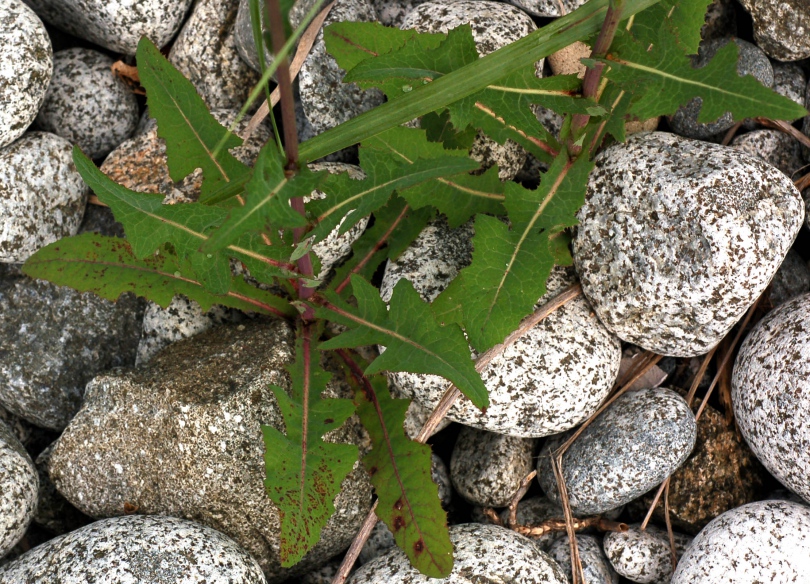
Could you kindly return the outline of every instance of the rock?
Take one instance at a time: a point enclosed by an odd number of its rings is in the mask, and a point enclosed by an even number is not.
[[[587,68],[580,60],[589,58],[591,54],[591,47],[580,41],[577,41],[554,53],[547,58],[554,75],[567,75],[576,74],[580,79],[584,77]]]
[[[801,155],[801,144],[791,136],[778,130],[766,129],[759,129],[735,137],[731,143],[732,147],[751,156],[759,158],[781,171],[790,178],[804,165]]]
[[[23,446],[28,454],[33,459],[39,455],[46,447],[58,437],[56,433],[46,429],[38,427],[23,419],[11,413],[0,405],[0,422],[4,423]]]
[[[398,583],[419,584],[449,584],[459,582],[508,582],[512,584],[563,584],[567,582],[565,575],[555,561],[537,548],[531,540],[516,533],[497,526],[476,524],[464,524],[450,527],[450,538],[455,550],[453,572],[445,579],[429,579],[413,568],[404,553],[398,547],[362,566],[350,580],[348,584],[391,584]]]
[[[238,8],[233,30],[233,38],[235,46],[239,56],[248,67],[257,73],[261,72],[258,55],[254,41],[250,13],[250,0],[238,0]],[[268,66],[273,62],[273,56],[270,51],[265,48],[265,65]],[[261,12],[262,27],[264,24],[263,9]]]
[[[314,137],[319,133],[312,125],[307,118],[301,100],[297,78],[294,82],[295,111],[296,117],[296,124],[299,140],[299,142],[304,142]],[[339,150],[319,159],[314,162],[338,162],[356,165],[359,160],[358,145],[352,145],[352,146]]]
[[[299,581],[299,584],[331,584],[332,581],[340,566],[340,561],[332,561],[302,576]]]
[[[573,244],[574,261],[585,294],[602,323],[619,338],[666,356],[700,356],[721,341],[768,285],[802,225],[803,207],[799,193],[789,179],[775,168],[742,152],[661,132],[631,136],[626,143],[610,147],[596,157],[596,169],[591,173],[585,203],[577,216],[580,222]]]
[[[270,383],[287,389],[291,383],[284,367],[293,360],[293,330],[282,320],[257,320],[238,325],[224,325],[170,345],[154,357],[147,368],[118,371],[97,377],[87,387],[84,406],[56,443],[48,470],[59,491],[75,506],[92,517],[119,515],[133,508],[144,514],[168,514],[194,520],[225,533],[254,556],[271,582],[279,582],[314,569],[348,546],[371,506],[371,486],[359,463],[346,479],[334,503],[337,510],[323,530],[320,541],[295,568],[281,568],[279,557],[279,512],[266,493],[263,482],[266,477],[261,424],[284,428]],[[355,417],[329,436],[331,440],[360,442],[362,452],[369,445]],[[352,395],[349,386],[336,375],[325,394],[331,397]]]
[[[621,357],[620,345],[596,319],[586,299],[579,297],[557,310],[528,332],[502,354],[494,358],[482,375],[489,392],[490,405],[484,414],[465,399],[457,401],[448,414],[449,419],[484,430],[513,436],[539,437],[564,431],[578,424],[592,414],[606,397],[616,377]],[[468,223],[451,231],[444,222],[436,221],[427,226],[413,244],[393,262],[387,264],[381,287],[382,299],[388,300],[397,281],[403,277],[410,280],[425,301],[432,301],[471,260],[472,224]],[[446,389],[446,382],[441,377],[406,373],[391,373],[389,378],[399,394],[415,399],[432,411]],[[547,283],[547,294],[537,302],[541,306],[575,282],[573,271],[555,267]]]
[[[736,9],[734,0],[713,0],[708,7],[704,19],[704,24],[701,29],[701,40],[707,41],[712,39],[737,35]]]
[[[138,104],[134,93],[110,70],[115,60],[93,49],[73,48],[54,53],[53,77],[36,120],[39,129],[59,135],[80,147],[87,156],[94,159],[102,158],[132,135],[136,128],[139,117]]]
[[[407,436],[412,439],[416,439],[422,428],[431,415],[432,411],[419,404],[417,401],[412,401],[408,408],[403,425]],[[434,435],[451,424],[450,420],[444,417],[439,423],[432,435]],[[389,379],[389,389],[395,393],[396,392]]]
[[[553,502],[543,495],[521,499],[516,509],[516,520],[519,525],[530,526],[537,526],[550,519],[559,519],[564,518],[564,512],[559,504]],[[565,536],[564,532],[551,531],[539,537],[531,538],[542,551],[548,552],[554,542]],[[504,509],[500,514],[500,518],[504,524],[508,524],[508,509]]]
[[[111,210],[107,207],[92,204],[88,204],[79,230],[79,234],[91,232],[110,237],[115,237],[124,238],[124,233],[123,225],[115,220],[114,216]]]
[[[618,575],[613,569],[608,561],[602,548],[600,538],[590,535],[577,535],[576,539],[578,546],[578,551],[583,570],[583,584],[618,584]],[[570,583],[572,581],[569,536],[563,536],[550,547],[549,554],[560,566],[566,574]]]
[[[137,582],[141,584],[173,584],[183,582],[238,582],[242,584],[265,584],[265,579],[257,562],[231,539],[212,529],[187,520],[165,516],[132,516],[105,519],[44,543],[0,569],[0,583],[35,582],[43,584],[105,582]]]
[[[247,100],[250,91],[259,79],[258,75],[240,59],[236,39],[235,25],[239,0],[201,0],[196,4],[174,43],[169,54],[169,60],[193,83],[209,108],[240,109]]]
[[[573,11],[583,5],[588,0],[510,0],[510,2],[525,9],[528,12],[535,16],[544,17],[556,17],[563,16]]]
[[[76,234],[82,219],[88,191],[72,160],[72,144],[63,138],[46,132],[30,132],[0,151],[0,215],[3,219],[3,228],[0,232],[0,262],[21,263],[25,261],[39,249],[63,237]]]
[[[456,491],[470,503],[488,507],[503,507],[507,506],[523,480],[532,471],[532,456],[537,440],[500,435],[464,426],[459,434],[452,454],[450,466],[450,476]]]
[[[0,36],[3,40],[0,46],[0,149],[10,144],[22,135],[34,120],[43,101],[51,78],[53,67],[53,56],[51,43],[44,25],[31,8],[19,0],[5,0],[0,8]]]
[[[740,0],[743,7],[750,13],[753,20],[754,34],[757,43],[770,57],[783,61],[795,61],[810,57],[810,12],[806,3],[802,0]]]
[[[792,100],[802,106],[804,106],[804,98],[807,82],[807,78],[802,67],[795,63],[784,63],[777,61],[771,61],[774,77],[773,90],[780,94]]]
[[[115,303],[100,298],[91,293],[80,293],[72,289],[25,277],[0,280],[0,403],[12,413],[39,426],[56,430],[63,429],[80,407],[86,383],[101,370],[133,364],[140,334],[143,304],[131,294],[124,295]]]
[[[361,564],[366,564],[397,546],[393,534],[383,521],[377,521],[368,539],[359,554],[358,559]]]
[[[810,412],[810,398],[805,390],[805,381],[810,369],[807,357],[810,351],[810,294],[803,294],[777,307],[762,319],[747,336],[739,351],[732,374],[732,401],[737,424],[744,438],[762,464],[782,483],[805,500],[810,502],[810,427],[807,423]]]
[[[141,36],[146,36],[160,48],[166,45],[180,28],[191,0],[132,0],[116,6],[114,11],[105,0],[25,0],[28,5],[47,23],[66,32],[106,48],[115,53],[134,55]]]
[[[443,508],[447,508],[451,506],[453,495],[453,489],[449,471],[443,460],[433,452],[431,455],[431,478],[438,488],[438,495]]]
[[[770,302],[775,307],[793,298],[810,290],[810,269],[798,253],[790,249],[779,269],[770,284]]]
[[[626,392],[589,425],[563,456],[562,469],[568,492],[571,509],[577,516],[597,514],[630,502],[660,483],[671,474],[685,461],[695,444],[696,436],[695,418],[683,398],[670,389],[657,388]],[[537,464],[538,482],[552,501],[559,501],[555,478],[551,470],[550,456],[570,435],[564,434],[549,439],[544,446]]]
[[[778,584],[809,581],[810,577],[810,507],[783,501],[760,501],[730,510],[714,520],[698,534],[680,561],[671,582],[675,584],[717,584],[731,582],[738,584],[755,584],[763,582]]]
[[[772,87],[774,80],[773,69],[765,54],[758,47],[740,39],[731,37],[723,37],[709,40],[701,44],[698,55],[692,58],[692,67],[699,68],[705,66],[721,48],[733,40],[737,45],[739,52],[739,60],[737,66],[737,71],[740,76],[751,75],[767,87]],[[685,137],[704,140],[727,130],[733,126],[735,121],[729,111],[716,120],[708,123],[701,123],[697,121],[703,102],[699,97],[692,100],[669,118],[670,124],[674,132]]]
[[[54,445],[50,445],[37,457],[35,462],[39,480],[38,500],[33,520],[38,525],[46,529],[52,534],[61,535],[88,525],[92,520],[70,504],[57,490],[50,478],[47,468]]]
[[[0,558],[10,551],[24,535],[33,518],[37,505],[37,495],[39,484],[36,467],[22,445],[4,423],[0,423]]]
[[[651,132],[656,131],[660,123],[660,117],[652,118],[646,120],[631,120],[626,122],[625,127],[625,131],[627,136],[638,133],[645,132]]]
[[[603,542],[604,551],[613,569],[620,575],[638,584],[669,584],[673,573],[670,542],[667,532],[649,524],[646,530],[639,529],[639,524],[630,526],[627,532],[613,532],[605,534]],[[693,538],[674,532],[674,537],[677,557],[681,557]]]
[[[407,15],[414,10],[415,7],[423,3],[428,0],[370,0],[379,18],[379,22],[386,26],[401,27]]]

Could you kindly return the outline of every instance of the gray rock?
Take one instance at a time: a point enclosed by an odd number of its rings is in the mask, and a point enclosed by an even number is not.
[[[680,561],[671,582],[675,584],[719,584],[729,582],[737,584],[755,584],[763,582],[786,584],[794,582],[807,582],[810,578],[810,507],[786,501],[761,501],[748,504],[729,511],[713,520],[696,537]]]
[[[621,356],[620,344],[600,323],[585,299],[580,297],[550,315],[492,361],[482,375],[490,395],[490,405],[484,414],[465,399],[457,401],[448,414],[449,419],[484,430],[516,436],[539,437],[567,430],[590,416],[606,397],[617,375]],[[382,299],[388,300],[399,278],[407,278],[426,301],[432,301],[472,259],[472,224],[468,223],[452,231],[442,220],[427,226],[411,246],[393,262],[388,262],[381,286]],[[407,373],[391,373],[389,378],[399,394],[413,398],[431,411],[442,397],[447,385],[441,377]],[[540,306],[575,282],[573,271],[555,267],[547,283],[547,294],[537,301]]]
[[[429,0],[370,0],[381,22],[384,26],[400,27],[403,23],[407,15],[417,6]]]
[[[296,125],[300,143],[315,137],[319,133],[307,119],[301,100],[298,79],[294,81],[295,110],[296,118]],[[352,164],[356,165],[359,159],[358,148],[357,144],[329,154],[315,162],[336,162]]]
[[[645,530],[640,530],[640,524],[634,524],[625,532],[612,532],[605,534],[603,545],[606,556],[615,571],[620,575],[638,584],[669,584],[673,573],[670,543],[667,532],[649,524]],[[674,533],[676,556],[681,557],[692,540],[691,537],[678,533]]]
[[[397,546],[393,534],[383,521],[377,521],[368,539],[362,548],[358,557],[359,564],[366,564]]]
[[[4,423],[23,446],[33,460],[36,457],[51,443],[59,436],[55,432],[42,428],[38,427],[23,419],[11,413],[0,405],[0,422]]]
[[[243,584],[265,584],[265,579],[257,562],[231,539],[212,529],[187,520],[165,516],[145,516],[133,515],[102,520],[44,543],[0,569],[0,582],[7,584],[27,582],[42,584],[83,584],[91,582],[137,582],[141,584],[190,584],[194,583],[221,584],[236,582]]]
[[[106,48],[114,52],[135,55],[140,36],[146,36],[161,48],[168,43],[180,27],[192,0],[134,0],[112,4],[105,0],[25,0],[28,5],[46,22],[61,30]]]
[[[88,204],[79,230],[79,234],[91,232],[110,237],[115,237],[124,238],[124,233],[123,225],[115,220],[113,213],[108,207],[92,204]]]
[[[747,42],[733,37],[723,37],[709,40],[701,44],[698,55],[692,59],[692,67],[699,68],[705,66],[721,48],[733,40],[739,49],[739,58],[737,66],[737,71],[740,76],[751,75],[767,87],[772,87],[774,80],[773,69],[767,57],[758,47]],[[669,118],[671,126],[676,133],[689,138],[706,139],[725,131],[732,127],[735,121],[729,111],[716,120],[708,123],[698,123],[698,116],[701,110],[703,101],[699,97],[692,100]]]
[[[537,548],[531,540],[511,531],[492,525],[464,524],[450,527],[450,538],[455,550],[453,572],[445,579],[429,579],[412,567],[404,553],[397,548],[362,566],[350,580],[349,584],[391,584],[396,583],[419,584],[447,584],[465,582],[508,582],[512,584],[566,584],[566,577],[555,561]]]
[[[95,50],[83,48],[71,48],[54,54],[53,76],[44,101],[36,119],[38,129],[56,134],[79,146],[88,157],[95,159],[102,158],[134,133],[139,117],[138,104],[134,93],[110,70],[115,60]]]
[[[340,566],[340,561],[332,561],[302,576],[299,581],[299,584],[331,584],[332,581]]]
[[[38,500],[33,520],[38,525],[46,529],[52,534],[61,535],[85,526],[92,520],[74,507],[58,492],[48,473],[47,469],[53,448],[51,444],[37,457],[35,462],[39,480]]]
[[[804,389],[810,366],[806,356],[810,351],[810,294],[804,294],[777,307],[755,326],[741,346],[732,374],[732,400],[736,420],[740,431],[753,452],[771,474],[791,490],[810,502],[810,427],[807,423],[810,412],[810,397]]]
[[[583,570],[583,584],[618,584],[618,575],[613,569],[608,561],[602,548],[600,538],[592,535],[577,535],[576,539],[578,546],[578,551]],[[568,536],[563,536],[550,547],[549,554],[560,566],[568,577],[569,582],[572,582],[569,540]]]
[[[237,52],[244,63],[256,72],[260,72],[260,65],[256,48],[254,41],[250,13],[250,0],[238,0],[238,8],[234,28],[233,36]],[[273,56],[270,51],[265,48],[265,65],[268,66],[273,60]],[[265,11],[261,10],[262,26],[264,21],[263,15]]]
[[[532,457],[537,440],[500,435],[464,426],[459,434],[452,454],[450,466],[450,476],[456,491],[470,503],[487,507],[504,507],[509,503],[523,480],[532,471]]]
[[[334,502],[336,511],[322,532],[320,541],[295,568],[281,568],[279,559],[280,531],[278,510],[267,495],[263,482],[266,477],[261,424],[283,430],[283,422],[270,384],[288,389],[291,381],[285,368],[293,359],[293,331],[286,322],[254,320],[240,325],[224,325],[171,345],[154,357],[147,368],[119,371],[95,378],[88,386],[83,407],[56,443],[48,471],[59,491],[80,510],[93,517],[118,515],[133,507],[143,514],[167,514],[196,520],[230,536],[258,560],[270,582],[279,582],[314,569],[348,546],[371,506],[371,489],[365,472],[357,463]],[[369,445],[356,417],[327,437],[334,441],[359,443],[363,452]],[[351,388],[336,375],[325,393],[326,397],[351,396]]]
[[[528,12],[540,17],[556,17],[563,16],[571,12],[585,4],[586,0],[508,0],[513,4],[522,8]]]
[[[0,8],[0,36],[4,40],[0,44],[0,104],[0,148],[5,147],[21,136],[34,120],[43,101],[51,78],[53,67],[53,57],[51,43],[44,25],[30,7],[19,0],[5,0]]]
[[[422,428],[429,418],[433,411],[423,406],[418,401],[412,401],[406,412],[405,420],[403,424],[406,435],[412,439],[416,439]],[[434,435],[448,426],[453,422],[444,417],[439,423],[432,435]],[[389,379],[389,389],[395,394],[396,390]]]
[[[810,290],[810,269],[798,253],[790,249],[779,269],[770,284],[770,297],[771,304],[775,307],[793,298]]]
[[[581,223],[573,243],[574,260],[585,294],[603,324],[623,340],[664,355],[687,356],[702,355],[721,340],[768,285],[798,233],[805,211],[799,194],[788,177],[766,163],[729,148],[682,138],[668,133],[656,132],[631,136],[626,143],[607,148],[596,158],[596,169],[591,173],[585,204],[577,215]]]
[[[438,488],[438,495],[443,507],[447,508],[451,506],[453,495],[453,489],[449,471],[443,460],[433,452],[431,455],[431,478]]]
[[[195,86],[209,108],[220,108],[239,109],[244,105],[251,90],[260,78],[240,57],[236,40],[235,25],[239,0],[201,0],[196,4],[174,43],[168,58]]]
[[[713,0],[709,5],[704,20],[704,24],[701,30],[701,38],[705,41],[717,38],[737,35],[736,8],[735,10],[736,2],[733,0]]]
[[[740,0],[743,7],[750,13],[753,20],[754,34],[757,43],[770,57],[783,61],[796,61],[810,56],[810,11],[804,0]]]
[[[801,144],[788,134],[772,129],[759,129],[735,137],[731,143],[732,147],[751,156],[757,157],[777,168],[790,178],[804,165],[801,155]]]
[[[0,421],[0,558],[10,551],[24,535],[33,518],[37,505],[37,495],[39,484],[36,467],[22,445],[4,423]]]
[[[568,492],[571,508],[575,515],[598,514],[630,502],[659,484],[676,470],[686,459],[694,446],[696,437],[696,424],[694,415],[681,397],[670,389],[657,388],[626,392],[589,425],[562,457],[562,470]],[[569,438],[569,433],[549,438],[544,446],[537,464],[538,482],[552,501],[559,501],[556,483],[550,464],[550,454]]]
[[[807,82],[807,77],[802,67],[795,63],[785,63],[777,61],[772,61],[772,65],[774,76],[773,90],[783,96],[787,97],[800,105],[804,106],[804,98]]]
[[[546,497],[540,496],[521,499],[516,509],[516,520],[519,525],[528,526],[537,526],[550,519],[557,519],[564,518],[564,513],[560,505],[551,501]],[[552,531],[541,536],[531,538],[542,551],[548,552],[554,542],[565,536],[565,533]],[[504,509],[499,516],[506,525],[508,521],[508,509]]]
[[[81,223],[88,191],[72,160],[72,144],[63,138],[46,132],[30,132],[0,151],[0,217],[4,217],[0,235],[0,262],[13,263],[22,263],[41,248],[63,237],[76,234]]]
[[[115,304],[89,293],[82,294],[70,288],[57,286],[45,281],[21,277],[0,281],[0,403],[12,413],[39,426],[61,431],[80,407],[86,383],[100,371],[133,363],[140,334],[143,304],[131,294],[124,295]]]

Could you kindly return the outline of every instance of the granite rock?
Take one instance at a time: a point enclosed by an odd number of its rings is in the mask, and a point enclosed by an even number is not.
[[[61,535],[82,527],[93,521],[69,503],[57,490],[48,473],[47,469],[53,449],[53,443],[39,454],[35,461],[39,480],[38,501],[33,519],[34,523],[46,529],[50,534]]]
[[[790,250],[770,284],[769,297],[771,304],[775,307],[793,298],[810,290],[810,268],[800,255],[795,250]]]
[[[59,436],[55,432],[36,426],[25,420],[13,414],[0,405],[0,422],[4,423],[23,446],[33,460],[51,443]]]
[[[53,67],[53,56],[51,43],[44,25],[31,8],[20,0],[5,0],[0,9],[0,149],[11,143],[22,135],[34,120],[43,101],[51,78]]]
[[[704,24],[701,30],[701,37],[705,42],[712,39],[737,35],[736,4],[735,0],[713,0],[708,7],[704,19]]]
[[[139,117],[138,103],[134,94],[111,70],[114,60],[108,56],[92,49],[72,48],[54,53],[53,76],[44,101],[36,119],[37,128],[63,137],[81,148],[85,155],[94,159],[102,158],[132,135],[137,125]]]
[[[335,575],[339,569],[340,565],[340,561],[333,561],[303,575],[299,580],[299,584],[331,584]]]
[[[807,82],[807,77],[801,66],[795,63],[785,63],[777,61],[772,61],[772,66],[774,75],[773,90],[780,94],[792,100],[800,105],[804,106],[804,98]]]
[[[72,157],[72,146],[69,141],[53,134],[42,132],[30,132],[0,151],[0,215],[3,219],[0,229],[0,262],[21,263],[25,261],[39,249],[63,237],[76,234],[81,223],[88,192],[87,187],[75,167]]]
[[[415,7],[427,1],[428,0],[370,0],[379,18],[379,22],[385,26],[400,27],[409,13],[413,11]]]
[[[406,435],[410,438],[415,440],[424,425],[431,415],[432,411],[419,404],[417,401],[412,401],[408,408],[403,425]],[[432,436],[449,426],[452,422],[445,417],[439,423]],[[389,379],[389,388],[394,394],[396,392]]]
[[[667,532],[649,524],[645,530],[640,530],[640,524],[634,524],[625,532],[612,532],[605,534],[603,545],[604,551],[613,569],[620,575],[638,584],[669,584],[673,573],[670,542]],[[692,540],[691,537],[675,532],[674,536],[676,555],[680,558]]]
[[[768,285],[798,233],[804,216],[802,199],[790,179],[769,164],[732,149],[658,132],[631,136],[626,143],[610,147],[597,156],[595,170],[591,173],[585,203],[577,215],[580,223],[573,245],[574,262],[586,296],[602,323],[620,338],[660,354],[685,357],[704,354],[723,338]]]
[[[778,169],[791,179],[795,178],[795,173],[805,165],[802,159],[801,144],[788,134],[772,129],[759,129],[735,137],[731,143],[731,147],[750,155],[759,158]]]
[[[580,560],[583,570],[583,584],[618,584],[619,577],[608,561],[603,550],[600,538],[592,535],[577,535],[576,538]],[[560,566],[566,574],[570,583],[572,581],[569,536],[563,536],[551,545],[548,553]]]
[[[739,0],[743,7],[750,13],[753,20],[754,34],[757,43],[770,57],[783,61],[795,61],[810,57],[810,9],[804,0]]]
[[[233,34],[233,40],[239,56],[246,65],[255,72],[259,73],[261,70],[257,51],[254,42],[250,12],[250,0],[238,0],[237,12],[234,23]],[[265,48],[265,65],[268,66],[273,62],[273,56],[270,51]],[[261,12],[263,25],[264,21],[263,10]]]
[[[24,535],[36,512],[39,483],[36,467],[23,446],[4,423],[0,421],[0,558],[10,551]]]
[[[573,11],[583,5],[588,0],[508,0],[513,4],[522,8],[532,15],[540,17],[556,17],[563,16]]]

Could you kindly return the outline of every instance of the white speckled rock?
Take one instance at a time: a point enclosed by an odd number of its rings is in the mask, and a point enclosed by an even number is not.
[[[522,481],[532,470],[532,457],[537,441],[532,439],[505,436],[464,426],[459,434],[455,444],[450,463],[450,477],[457,492],[470,503],[487,507],[503,507],[507,505],[519,487]]]
[[[694,415],[681,397],[670,389],[657,388],[626,392],[589,425],[563,456],[562,465],[572,511],[577,515],[598,514],[630,502],[659,484],[684,462],[694,446],[696,438],[696,424]],[[550,438],[544,445],[537,464],[538,482],[552,501],[559,501],[555,479],[550,466],[550,454],[568,438],[568,433]]]
[[[405,419],[403,423],[406,435],[412,439],[416,439],[422,428],[431,415],[432,411],[422,405],[418,402],[412,400],[406,412]],[[432,435],[434,435],[448,426],[453,422],[445,417],[441,421]],[[389,389],[396,394],[396,391],[389,379]]]
[[[597,320],[586,300],[581,296],[555,312],[528,332],[502,354],[494,359],[482,374],[490,396],[490,405],[485,415],[465,399],[457,401],[448,414],[449,419],[484,430],[516,436],[539,437],[564,431],[583,421],[597,409],[607,395],[617,375],[621,357],[620,343]],[[382,299],[388,300],[397,281],[402,277],[411,281],[424,300],[431,302],[472,259],[472,225],[468,223],[452,231],[442,220],[429,224],[413,244],[394,262],[388,262],[381,287]],[[431,410],[438,403],[446,388],[446,382],[441,377],[406,373],[392,373],[390,378],[398,393],[414,399]],[[547,283],[547,294],[537,302],[541,305],[575,282],[572,270],[555,267]]]
[[[307,573],[302,576],[299,581],[299,584],[331,584],[334,577],[339,569],[340,565],[340,561],[332,561],[317,569]]]
[[[541,17],[557,17],[562,16],[571,12],[585,4],[586,0],[510,0],[510,2],[525,9],[527,11]]]
[[[739,0],[743,7],[750,13],[753,20],[754,33],[757,44],[771,57],[783,61],[796,61],[810,56],[810,10],[805,0]]]
[[[99,45],[117,53],[135,55],[140,36],[146,36],[161,48],[168,43],[180,27],[192,0],[26,0],[27,4],[46,22],[71,34]]]
[[[257,562],[231,539],[212,529],[187,520],[164,516],[147,516],[133,515],[104,519],[44,543],[0,569],[0,581],[5,584],[28,582],[42,584],[85,584],[91,582],[154,584],[223,584],[233,582],[241,584],[265,584],[265,579]]]
[[[804,165],[801,154],[801,145],[795,138],[779,130],[767,129],[759,129],[737,136],[732,140],[731,145],[735,149],[763,160],[781,171],[789,177],[793,178],[795,173]]]
[[[771,61],[774,75],[773,90],[780,94],[792,100],[800,105],[804,106],[804,98],[807,82],[807,78],[801,66],[795,63],[785,63],[777,61]]]
[[[379,21],[386,26],[400,27],[409,13],[417,6],[428,0],[371,0],[372,3],[379,17]]]
[[[605,556],[601,543],[600,538],[592,535],[577,535],[576,539],[578,546],[578,551],[583,570],[583,584],[618,584],[619,576],[613,569]],[[572,582],[569,539],[566,535],[552,544],[548,553],[560,566],[567,575],[569,582]]]
[[[710,522],[696,537],[680,561],[671,582],[673,584],[724,584],[732,582],[736,584],[790,584],[810,581],[810,507],[786,501],[759,501],[730,510]]]
[[[405,554],[397,548],[361,567],[350,580],[348,584],[455,584],[463,582],[508,582],[512,584],[563,584],[567,582],[565,575],[555,561],[537,548],[531,540],[511,531],[492,525],[464,524],[450,527],[450,538],[454,548],[454,567],[449,577],[442,579],[429,579],[411,566]]]
[[[0,262],[22,263],[39,249],[63,237],[76,234],[81,223],[88,194],[88,189],[75,167],[72,158],[72,146],[69,141],[53,134],[42,132],[30,132],[0,151],[0,217],[4,218],[0,226]]]
[[[52,75],[53,59],[51,42],[44,25],[31,8],[19,0],[5,0],[0,7],[0,149],[19,138],[34,120],[43,101]]]
[[[790,250],[786,256],[770,285],[770,297],[771,304],[775,307],[793,298],[810,290],[810,268],[797,252]]]
[[[22,538],[31,522],[36,510],[38,497],[39,481],[35,465],[21,443],[12,433],[6,424],[0,421],[0,557],[6,554]]]
[[[783,304],[769,313],[749,334],[741,346],[732,375],[732,399],[736,421],[743,436],[753,452],[768,470],[787,487],[810,502],[810,397],[807,390],[810,371],[810,294],[803,294]]]
[[[669,584],[673,573],[669,538],[667,532],[651,525],[644,530],[639,529],[640,524],[630,526],[627,532],[612,532],[605,534],[603,545],[606,555],[612,566],[619,575],[639,584]],[[692,540],[691,537],[678,533],[674,533],[676,553],[680,558]]]
[[[95,50],[82,48],[72,48],[55,53],[53,76],[44,101],[36,119],[37,128],[63,137],[80,147],[87,156],[95,159],[102,158],[134,133],[139,118],[138,103],[134,94],[110,69],[114,62],[112,58]]]
[[[237,52],[244,63],[256,72],[260,72],[260,65],[253,37],[252,26],[250,15],[250,0],[238,0],[238,8],[234,28],[233,36]],[[265,65],[268,66],[273,62],[273,56],[265,46]],[[262,24],[264,20],[262,9]]]
[[[574,260],[585,294],[604,325],[621,339],[663,355],[692,356],[704,354],[722,339],[768,285],[798,233],[804,217],[804,204],[789,178],[767,163],[735,150],[666,133],[658,132],[631,136],[626,143],[610,147],[597,157],[595,170],[591,173],[585,204],[577,215],[580,223],[573,245]]]

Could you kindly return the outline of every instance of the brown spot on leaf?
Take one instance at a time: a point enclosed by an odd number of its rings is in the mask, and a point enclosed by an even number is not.
[[[401,510],[403,506],[403,501],[401,496],[394,504],[394,508],[397,510]]]
[[[413,544],[413,548],[416,554],[420,554],[424,549],[424,543],[422,539],[420,538]]]
[[[394,518],[393,526],[394,524],[394,531],[398,531],[403,528],[405,527],[405,523],[404,519],[400,516],[398,516]]]

